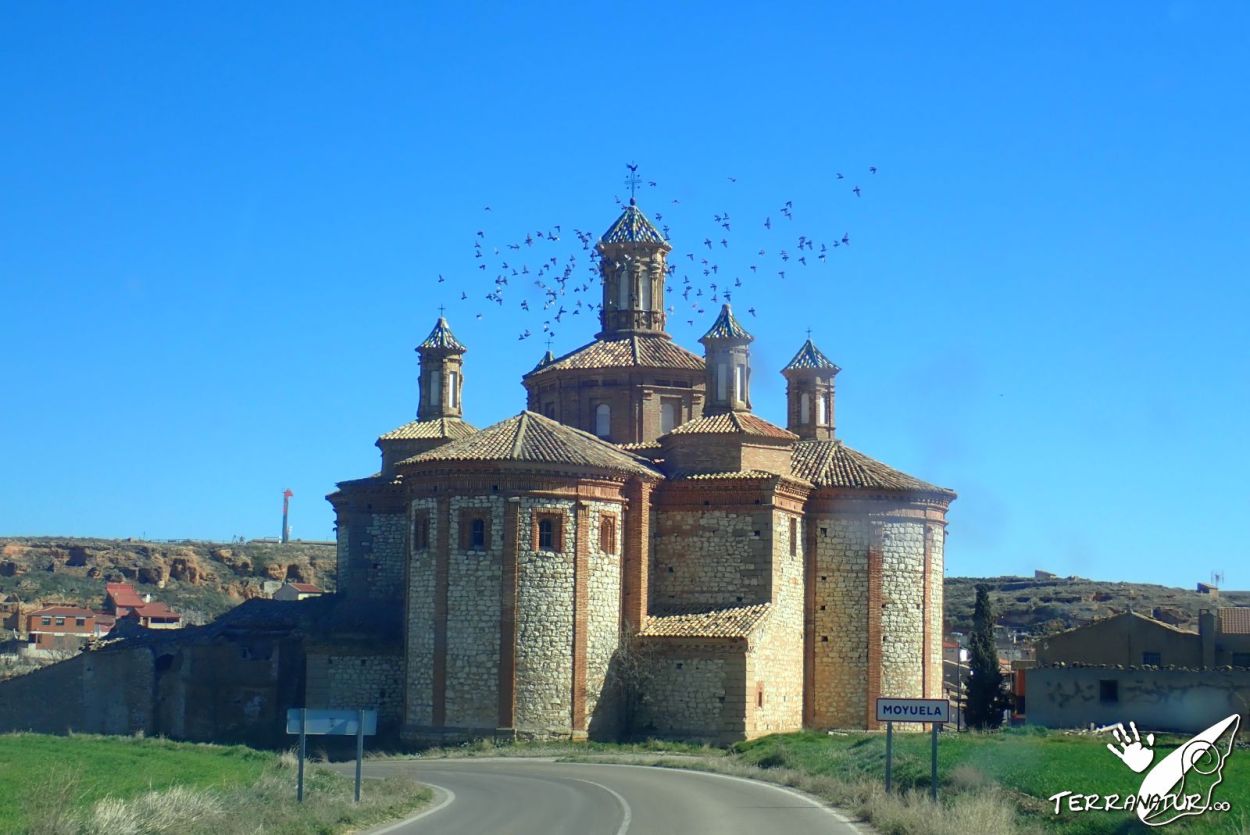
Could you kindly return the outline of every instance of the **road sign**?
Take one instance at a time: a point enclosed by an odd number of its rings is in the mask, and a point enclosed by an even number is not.
[[[931,723],[946,723],[950,722],[949,709],[949,701],[945,699],[914,699],[878,698],[876,702],[876,721]]]
[[[377,709],[323,709],[289,708],[287,715],[287,733],[300,735],[297,786],[297,800],[302,803],[304,799],[304,766],[306,755],[308,735],[347,735],[356,737],[357,747],[354,799],[359,804],[361,792],[364,735],[376,735]]]
[[[363,735],[377,735],[377,709],[359,711],[354,709],[341,710],[331,709],[306,709],[303,732],[308,735],[341,735],[354,736],[358,735],[358,716],[363,715]],[[301,734],[301,708],[288,708],[286,730],[287,734]]]

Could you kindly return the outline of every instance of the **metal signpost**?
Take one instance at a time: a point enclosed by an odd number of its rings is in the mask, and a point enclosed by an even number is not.
[[[287,712],[287,734],[300,734],[297,792],[297,801],[304,802],[304,764],[306,756],[307,735],[340,735],[355,736],[357,741],[354,801],[360,802],[364,737],[368,735],[376,735],[377,709],[353,710],[290,708]]]
[[[885,788],[888,794],[892,786],[893,722],[898,721],[932,724],[931,758],[931,798],[936,801],[938,780],[937,758],[938,748],[938,734],[942,725],[950,721],[950,708],[949,701],[945,699],[912,699],[878,698],[876,702],[876,720],[886,722],[886,745]]]

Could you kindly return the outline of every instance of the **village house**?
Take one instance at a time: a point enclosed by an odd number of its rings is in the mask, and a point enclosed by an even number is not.
[[[144,628],[157,629],[176,629],[182,626],[182,616],[168,607],[165,603],[152,601],[150,595],[140,596],[129,583],[115,582],[106,584],[105,612],[112,615],[117,619],[132,619]]]
[[[71,606],[47,606],[26,613],[26,629],[30,648],[43,651],[77,651],[89,640],[97,636],[96,613],[89,609]]]
[[[302,600],[324,594],[323,590],[314,584],[301,582],[287,581],[273,593],[273,600]]]

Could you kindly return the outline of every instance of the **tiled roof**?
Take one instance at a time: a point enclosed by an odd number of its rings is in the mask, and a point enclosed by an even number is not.
[[[790,362],[784,367],[782,371],[801,370],[830,370],[835,374],[841,369],[825,356],[812,342],[809,337]]]
[[[679,346],[665,335],[632,334],[621,338],[596,340],[533,370],[526,377],[556,369],[590,369],[632,367],[642,367],[664,369],[704,370],[705,365],[703,359]]]
[[[1219,631],[1225,634],[1250,634],[1250,607],[1226,607],[1218,609],[1219,623]]]
[[[645,628],[641,631],[642,636],[655,637],[717,638],[722,637],[739,638],[748,636],[751,631],[768,612],[772,604],[765,603],[756,605],[712,610],[704,612],[647,617]]]
[[[762,470],[751,470],[731,471],[707,473],[698,473],[682,476],[677,480],[747,480],[778,477],[778,474]]]
[[[699,434],[742,434],[762,436],[785,440],[798,440],[797,436],[749,412],[730,412],[689,421],[673,429],[669,434],[674,435]]]
[[[523,411],[518,415],[468,436],[408,459],[403,464],[451,461],[523,461],[578,465],[641,474],[656,475],[645,460],[626,452],[586,432],[562,424],[533,412]]]
[[[820,487],[844,487],[941,494],[954,499],[955,495],[951,490],[922,481],[888,466],[846,446],[840,441],[801,441],[795,447],[791,463],[793,474]]]
[[[462,353],[466,352],[467,348],[456,339],[444,317],[440,316],[435,326],[427,338],[418,346],[418,350],[427,349],[445,350]]]
[[[666,240],[631,198],[630,203],[600,239],[600,243],[607,244],[634,243],[667,244]]]
[[[116,605],[124,607],[135,607],[145,605],[143,600],[129,583],[106,583],[106,594],[111,597]]]
[[[553,362],[555,358],[552,352],[548,349],[540,360],[532,370],[532,371],[536,371],[545,367]]]
[[[661,449],[661,444],[657,441],[646,441],[642,442],[636,442],[617,444],[618,448],[629,451],[648,450],[657,450]]]
[[[313,583],[291,582],[289,581],[285,584],[300,592],[307,593],[323,593],[321,589]]]
[[[78,607],[54,605],[41,608],[27,613],[28,616],[61,616],[84,617],[97,617],[96,613],[91,610]]]
[[[378,440],[384,441],[395,440],[410,440],[450,438],[455,439],[466,437],[477,431],[472,426],[458,418],[438,418],[431,420],[409,422],[380,436]]]
[[[733,315],[730,305],[725,303],[712,326],[700,339],[701,343],[717,340],[728,340],[753,341],[754,337],[745,330]]]

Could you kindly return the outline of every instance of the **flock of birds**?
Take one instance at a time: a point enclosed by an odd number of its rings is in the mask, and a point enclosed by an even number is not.
[[[463,278],[454,281],[438,273],[434,297],[448,299],[479,320],[494,311],[519,313],[532,323],[517,334],[518,342],[543,335],[549,350],[558,328],[586,317],[591,320],[579,330],[593,334],[601,304],[601,282],[596,244],[601,234],[572,227],[571,237],[559,223],[498,242],[478,228],[472,242],[473,266],[468,272],[479,281]],[[775,288],[761,288],[757,281],[768,276],[780,282],[800,271],[826,265],[834,251],[851,246],[852,238],[845,230],[825,237],[798,231],[793,200],[784,200],[771,212],[762,212],[752,219],[758,238],[741,247],[739,217],[723,210],[711,213],[711,231],[696,235],[684,228],[682,237],[696,242],[688,251],[675,248],[668,254],[665,308],[670,324],[709,324],[720,303],[732,301],[750,288],[775,293]],[[663,211],[648,212],[640,199],[639,205],[672,245],[672,237]],[[642,184],[632,163],[626,183],[633,192]],[[859,200],[864,190],[854,182],[845,192]],[[835,183],[850,183],[842,172],[835,172]],[[645,181],[646,191],[660,187],[656,180]],[[877,174],[877,166],[866,167],[869,178]],[[748,306],[745,312],[756,317],[756,306]],[[623,209],[625,202],[617,195],[614,202]],[[671,199],[671,206],[681,207],[681,200]],[[736,177],[727,177],[730,186],[738,181]],[[483,212],[492,213],[492,206],[486,205]]]

